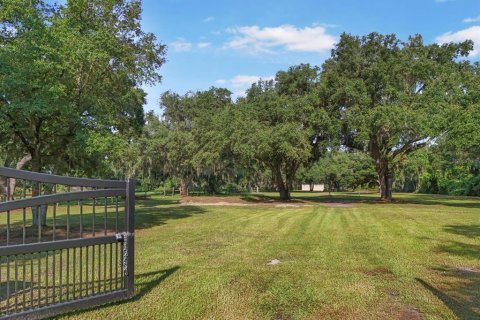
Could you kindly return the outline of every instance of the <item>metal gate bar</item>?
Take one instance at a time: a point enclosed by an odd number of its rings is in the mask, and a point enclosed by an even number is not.
[[[132,297],[134,293],[134,234],[135,180],[121,181],[86,179],[66,177],[29,172],[0,167],[0,178],[3,178],[3,191],[0,183],[0,195],[5,201],[0,203],[0,319],[36,319]]]

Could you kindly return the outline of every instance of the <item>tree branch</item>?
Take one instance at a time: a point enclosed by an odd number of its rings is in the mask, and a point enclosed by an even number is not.
[[[33,148],[22,132],[15,128],[14,129],[13,127],[13,131],[16,136],[20,139],[28,151],[29,152],[32,154],[33,154],[35,149]],[[14,126],[15,127],[15,122],[14,118],[10,115],[6,113],[6,115],[10,120]]]
[[[430,142],[430,138],[421,138],[423,139],[417,139],[411,140],[406,143],[400,148],[395,150],[392,155],[392,159],[396,157],[401,154],[405,154],[404,155],[408,154],[425,146]],[[424,140],[426,139],[426,141],[419,143],[420,141]]]

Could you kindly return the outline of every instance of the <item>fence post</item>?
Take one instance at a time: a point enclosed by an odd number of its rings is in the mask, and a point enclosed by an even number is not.
[[[127,290],[127,294],[130,299],[134,294],[134,274],[135,276],[134,267],[134,234],[135,228],[134,224],[135,218],[135,190],[136,180],[128,179],[127,181],[125,213],[125,218],[126,226],[125,230],[127,234],[128,239],[125,239],[127,246],[127,251],[128,255],[127,260],[127,268],[128,276],[125,276],[125,287]]]

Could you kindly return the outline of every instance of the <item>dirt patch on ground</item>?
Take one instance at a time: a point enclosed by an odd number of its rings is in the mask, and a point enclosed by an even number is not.
[[[222,201],[218,202],[184,202],[180,201],[181,205],[186,205],[205,206],[248,206],[252,204],[245,203],[241,203],[225,202]]]
[[[248,205],[248,202],[239,197],[234,196],[228,197],[217,197],[211,196],[213,197],[198,196],[200,197],[182,197],[180,201],[181,204],[196,205],[220,205],[218,206],[227,205]]]
[[[330,207],[335,208],[333,207],[346,208],[350,208],[355,206],[351,203],[332,202],[331,202],[326,202],[328,203],[321,203],[319,204],[325,207]]]
[[[288,208],[305,207],[310,207],[314,205],[306,203],[300,204],[291,204],[285,203],[287,204],[275,204],[275,207],[282,208]]]
[[[423,318],[421,313],[415,307],[408,305],[407,305],[403,307],[399,314],[397,318],[397,320],[422,320]]]
[[[216,206],[237,206],[260,205],[265,205],[282,208],[310,207],[316,204],[326,207],[332,207],[347,208],[354,207],[354,205],[350,203],[330,202],[326,203],[304,200],[293,199],[289,201],[282,201],[264,197],[247,198],[238,196],[202,196],[194,197],[190,196],[181,198],[180,203],[183,205],[193,205]]]
[[[181,204],[188,205],[196,205],[219,206],[237,206],[260,205],[273,205],[276,207],[291,207],[312,206],[312,204],[297,200],[285,201],[281,201],[269,198],[264,197],[246,198],[238,196],[229,196],[225,197],[217,196],[201,196],[197,197],[183,197],[180,201]]]
[[[460,267],[462,268],[457,268],[457,272],[458,271],[462,273],[479,274],[480,274],[480,268],[472,268]]]

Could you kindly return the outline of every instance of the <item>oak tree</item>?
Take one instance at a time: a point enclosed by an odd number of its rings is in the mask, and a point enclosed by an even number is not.
[[[462,89],[459,71],[464,63],[457,59],[467,56],[472,47],[471,40],[462,43],[434,44],[424,44],[421,35],[412,36],[406,41],[401,41],[394,35],[383,35],[375,33],[360,37],[343,33],[339,42],[332,51],[332,56],[324,62],[321,78],[321,91],[328,104],[337,109],[338,115],[343,124],[343,142],[345,146],[367,151],[374,161],[379,181],[381,200],[392,200],[392,186],[396,166],[410,153],[429,144],[446,130],[449,112],[456,103],[456,96]]]

